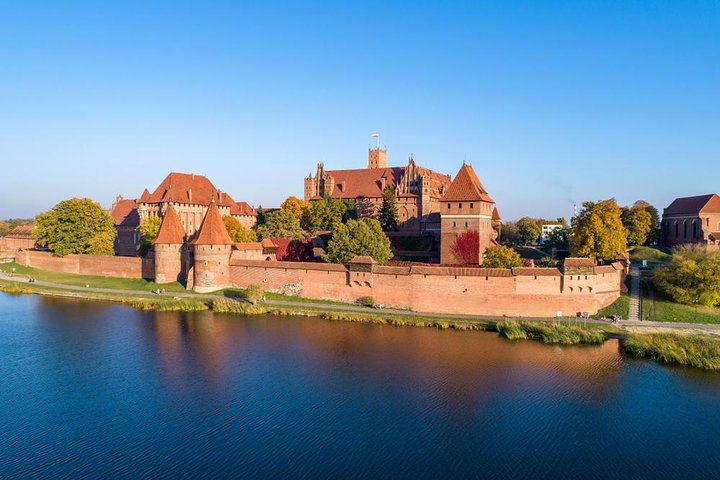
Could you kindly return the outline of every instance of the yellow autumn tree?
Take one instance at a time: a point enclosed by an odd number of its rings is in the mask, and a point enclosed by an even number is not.
[[[597,261],[614,259],[621,253],[627,251],[627,232],[621,220],[621,210],[614,198],[595,202],[583,202],[583,208],[577,217],[573,219],[570,240],[571,255],[577,257],[587,257]]]
[[[301,221],[303,217],[306,213],[308,209],[308,203],[294,196],[290,196],[281,204],[280,209],[283,212],[291,214]]]

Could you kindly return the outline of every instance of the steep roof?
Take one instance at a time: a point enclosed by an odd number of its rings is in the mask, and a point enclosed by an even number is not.
[[[666,208],[664,210],[664,215],[698,214],[702,211],[720,212],[720,197],[716,194],[707,194],[698,196],[677,198]]]
[[[227,193],[221,192],[217,189],[207,177],[201,175],[171,172],[149,196],[144,202],[147,203],[162,203],[169,202],[204,205],[208,205],[214,200],[221,206],[226,206],[231,207],[235,205],[234,201]]]
[[[222,220],[217,204],[215,202],[211,202],[207,212],[200,227],[196,238],[192,243],[199,245],[231,245],[233,243]]]
[[[116,226],[135,226],[139,225],[139,217],[137,213],[137,202],[133,199],[121,199],[115,202],[110,212],[110,214],[114,221]]]
[[[501,220],[501,217],[497,208],[495,207],[492,212],[492,220]]]
[[[185,232],[178,215],[173,206],[170,205],[164,215],[162,221],[158,234],[153,244],[182,244],[184,241]]]
[[[455,201],[484,201],[494,203],[494,200],[490,197],[471,166],[467,164],[463,164],[447,191],[441,199],[442,202]]]
[[[404,172],[404,167],[389,167],[387,168],[336,170],[326,171],[325,173],[332,177],[335,183],[335,187],[331,196],[334,198],[343,198],[354,199],[358,197],[362,197],[377,198],[382,196],[384,186],[390,186],[394,188],[399,182]]]
[[[257,214],[254,208],[247,203],[243,201],[237,202],[231,207],[230,211],[231,215],[251,216],[255,216]]]

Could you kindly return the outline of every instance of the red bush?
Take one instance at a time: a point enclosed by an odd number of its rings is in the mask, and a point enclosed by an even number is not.
[[[470,230],[458,235],[455,240],[452,248],[457,257],[467,264],[479,264],[479,231]]]
[[[277,259],[279,261],[287,261],[306,262],[313,261],[313,247],[311,239],[297,240],[292,240],[284,238],[272,238],[273,243],[278,246]]]

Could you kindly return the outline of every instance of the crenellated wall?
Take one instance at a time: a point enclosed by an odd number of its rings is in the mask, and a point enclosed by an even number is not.
[[[53,272],[114,277],[129,278],[154,278],[154,263],[152,259],[145,259],[138,257],[128,257],[97,255],[69,255],[60,257],[48,252],[26,250],[18,252],[15,258],[18,264],[25,266]]]
[[[348,265],[242,260],[232,260],[230,268],[230,281],[234,286],[243,287],[258,285],[267,290],[296,293],[307,298],[340,300],[352,302],[371,295],[377,303],[424,312],[429,312],[491,316],[538,317],[572,316],[579,312],[595,313],[618,298],[624,271],[621,264],[597,267],[588,275],[566,275],[558,268],[491,269],[452,267],[390,267],[374,265]]]

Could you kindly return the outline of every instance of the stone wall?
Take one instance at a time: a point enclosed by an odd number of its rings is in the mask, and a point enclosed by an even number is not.
[[[129,257],[94,255],[68,255],[61,258],[50,253],[30,250],[26,250],[17,253],[16,262],[21,265],[53,272],[128,278],[154,278],[154,266],[152,260],[138,257]]]
[[[233,260],[230,268],[231,284],[240,287],[256,284],[267,290],[296,293],[308,298],[342,300],[352,302],[366,296],[372,296],[377,303],[424,312],[468,314],[484,316],[541,317],[573,316],[578,312],[595,313],[618,298],[624,273],[621,265],[596,267],[591,275],[565,275],[558,269],[486,269],[478,268],[415,266],[411,267],[389,267],[373,265],[365,269],[329,264]]]

